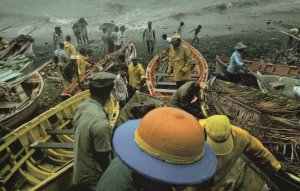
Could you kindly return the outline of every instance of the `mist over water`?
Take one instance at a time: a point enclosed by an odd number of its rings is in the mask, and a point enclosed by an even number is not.
[[[300,0],[200,0],[191,0],[187,1],[177,0],[149,0],[145,1],[135,0],[55,0],[51,1],[47,0],[1,0],[0,23],[1,28],[11,25],[14,26],[0,35],[5,36],[15,36],[22,33],[27,33],[35,27],[39,27],[32,35],[40,38],[45,37],[51,40],[51,35],[55,26],[61,26],[64,34],[72,34],[72,24],[80,17],[85,17],[88,23],[88,32],[94,35],[101,35],[98,26],[103,23],[113,21],[119,25],[125,25],[128,30],[140,30],[146,27],[149,20],[151,20],[155,29],[162,30],[175,31],[177,26],[180,21],[185,21],[187,29],[192,29],[199,24],[210,27],[228,25],[228,24],[243,25],[250,22],[255,23],[255,22],[267,20],[273,13],[288,12],[300,12]],[[291,18],[289,22],[293,23],[297,22]]]

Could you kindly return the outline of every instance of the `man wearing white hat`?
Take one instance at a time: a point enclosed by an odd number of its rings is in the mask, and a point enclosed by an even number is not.
[[[245,70],[245,66],[243,62],[242,55],[242,54],[247,46],[242,43],[243,42],[238,42],[236,46],[234,48],[235,50],[230,59],[230,63],[227,69],[228,76],[231,82],[236,83],[240,82],[240,77],[239,73],[241,69]]]

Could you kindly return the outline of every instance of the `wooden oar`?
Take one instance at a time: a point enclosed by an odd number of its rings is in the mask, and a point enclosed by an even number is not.
[[[279,29],[278,29],[280,32],[289,36],[300,41],[300,38],[287,32],[283,31]]]
[[[13,27],[11,25],[7,27],[0,30],[0,32],[1,32],[7,29]]]

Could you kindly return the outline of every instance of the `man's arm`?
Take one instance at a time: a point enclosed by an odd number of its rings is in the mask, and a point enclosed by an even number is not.
[[[153,30],[153,33],[154,41],[156,41],[155,34],[155,30]]]
[[[143,36],[143,43],[146,41],[144,40],[145,38],[145,33],[146,31],[144,29]]]

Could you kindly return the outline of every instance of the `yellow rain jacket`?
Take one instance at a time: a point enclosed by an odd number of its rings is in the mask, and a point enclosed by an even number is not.
[[[137,66],[134,66],[132,62],[128,67],[129,81],[129,85],[130,85],[135,88],[140,89],[142,84],[141,83],[142,79],[145,79],[145,72],[141,64],[138,63]]]
[[[169,63],[167,73],[171,73],[173,70],[174,77],[174,81],[180,81],[191,80],[191,73],[192,59],[190,50],[186,46],[182,45],[182,41],[178,48],[178,50],[173,49],[173,46],[170,50],[169,55]]]
[[[67,41],[65,41],[64,44],[64,46],[65,44],[64,49],[66,53],[66,60],[69,61],[71,56],[72,55],[76,55],[76,50],[73,44]]]
[[[79,76],[81,77],[85,74],[86,68],[86,64],[85,57],[82,55],[78,53],[76,57],[77,61],[78,71]]]
[[[230,171],[233,166],[236,162],[238,158],[244,154],[248,157],[254,162],[264,167],[272,168],[277,172],[281,167],[280,162],[272,155],[268,149],[263,146],[263,145],[258,139],[251,135],[246,131],[238,127],[231,125],[231,134],[233,138],[233,149],[229,154],[216,156],[218,161],[217,170],[215,174],[214,181],[214,190],[218,190],[225,182],[225,177]],[[199,120],[200,124],[205,127],[205,120]]]

